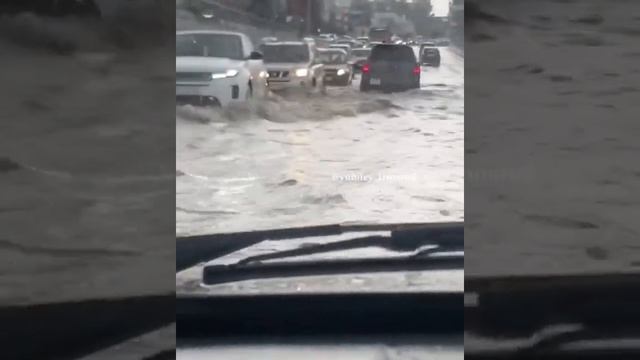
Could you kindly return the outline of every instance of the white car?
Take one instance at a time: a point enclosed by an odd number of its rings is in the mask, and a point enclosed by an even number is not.
[[[319,37],[326,40],[330,42],[337,40],[337,36],[336,34],[328,33],[322,33],[324,34],[320,34]]]
[[[281,42],[264,44],[261,49],[264,53],[264,59],[268,72],[269,89],[273,91],[299,89],[308,92],[316,92],[325,93],[324,76],[324,66],[320,60],[316,46],[312,43],[304,41],[295,41],[291,42]]]
[[[252,42],[246,35],[241,33],[205,30],[197,31],[180,31],[176,33],[176,99],[179,104],[187,103],[194,105],[217,106],[225,107],[231,104],[245,102],[255,96],[264,96],[268,93],[267,72],[262,59],[262,54],[254,50]]]
[[[329,48],[341,49],[345,51],[347,53],[347,57],[351,57],[352,45],[348,43],[334,43],[329,46]]]
[[[347,63],[348,58],[346,51],[342,49],[328,48],[330,49],[319,49],[320,60],[324,63],[324,83],[329,86],[347,86],[351,85],[353,77],[353,67]]]

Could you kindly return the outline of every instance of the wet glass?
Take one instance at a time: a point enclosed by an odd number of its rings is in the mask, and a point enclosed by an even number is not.
[[[344,53],[340,51],[341,52],[322,52],[319,57],[321,61],[325,64],[343,64],[347,62],[346,56]]]
[[[357,49],[352,51],[352,56],[359,57],[365,57],[369,56],[369,55],[371,51],[369,50],[361,50]]]
[[[239,37],[231,35],[216,35],[187,34],[176,36],[176,56],[212,57],[236,59],[242,59],[242,45]]]
[[[464,220],[464,55],[462,43],[440,48],[443,66],[417,66],[416,61],[420,52],[418,37],[432,41],[450,36],[445,10],[442,17],[429,17],[430,9],[417,9],[426,15],[411,20],[399,15],[391,18],[401,23],[389,30],[377,31],[383,24],[354,24],[358,29],[337,31],[319,14],[311,19],[319,26],[308,28],[305,23],[256,21],[256,14],[241,16],[247,9],[237,9],[228,15],[218,12],[225,22],[207,21],[179,12],[177,27],[182,32],[205,28],[223,33],[240,33],[250,41],[246,49],[259,49],[264,59],[233,61],[225,59],[178,59],[185,81],[177,86],[185,103],[176,106],[176,231],[179,243],[193,236],[308,228],[324,225],[430,223],[452,222],[460,225]],[[294,248],[352,239],[356,235],[352,233],[263,243],[229,254],[224,260],[207,258],[177,274],[179,292],[214,291],[200,287],[204,264],[235,261],[258,254],[276,253]],[[375,34],[413,39],[414,46],[394,45],[394,49],[373,51],[340,43],[353,43],[356,37],[368,34],[372,27]],[[370,248],[332,251],[301,256],[296,259],[302,261],[313,259],[351,260],[369,256],[392,257],[399,254],[390,251]],[[262,280],[215,285],[217,290],[244,291],[250,288],[252,292],[289,291],[294,288],[288,279]],[[335,291],[351,279],[351,274],[306,283],[308,289]],[[449,285],[461,283],[462,275],[460,271],[443,281]],[[407,276],[397,288],[419,286],[412,276]],[[409,15],[419,4],[392,10]],[[368,55],[375,55],[384,61],[365,63]],[[389,236],[390,229],[384,226],[375,236]],[[382,281],[367,281],[367,288],[382,286]],[[351,67],[347,61],[354,56],[358,58]],[[290,261],[291,256],[271,261]],[[374,22],[382,18],[367,14]],[[291,8],[279,9],[287,15]]]
[[[264,45],[262,49],[264,57],[264,61],[268,63],[271,62],[296,62],[307,61],[309,58],[309,52],[307,46],[293,45]]]

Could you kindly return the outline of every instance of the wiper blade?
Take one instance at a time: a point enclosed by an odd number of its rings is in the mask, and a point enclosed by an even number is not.
[[[246,280],[306,276],[369,273],[404,271],[451,270],[464,268],[464,257],[460,255],[453,256],[425,257],[408,256],[387,258],[376,258],[337,260],[324,260],[274,263],[273,264],[257,263],[239,266],[235,265],[213,265],[205,266],[203,273],[203,285],[213,285]]]
[[[464,231],[462,226],[442,226],[430,227],[392,231],[390,236],[370,236],[310,246],[249,257],[239,261],[237,265],[289,257],[310,255],[343,250],[358,249],[368,247],[376,247],[396,252],[419,251],[420,255],[425,255],[429,252],[452,252],[464,250]],[[428,246],[428,249],[421,249]]]
[[[353,232],[389,231],[427,227],[432,228],[454,226],[463,227],[462,223],[415,223],[393,224],[338,224],[256,231],[178,237],[176,244],[176,272],[192,267],[202,262],[211,260],[267,240],[285,240],[298,238],[341,235],[345,233]]]
[[[464,255],[444,255],[444,253],[464,252],[464,229],[462,224],[438,224],[417,228],[391,231],[391,236],[371,236],[358,238],[250,257],[233,264],[223,265],[207,265],[203,271],[203,283],[209,285],[253,279],[259,279],[283,277],[383,272],[403,270],[403,271],[420,270],[447,270],[464,268]],[[327,259],[306,261],[298,261],[264,262],[268,260],[281,259],[294,256],[303,256],[345,250],[366,248],[367,247],[379,247],[401,254],[382,258]]]

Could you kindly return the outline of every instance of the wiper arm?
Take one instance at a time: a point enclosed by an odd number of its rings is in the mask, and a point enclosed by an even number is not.
[[[421,255],[437,252],[451,252],[464,250],[464,232],[461,226],[428,227],[413,229],[392,231],[391,236],[370,236],[310,246],[249,257],[239,261],[237,265],[289,257],[310,255],[335,251],[357,249],[369,247],[376,247],[397,252],[417,251]]]
[[[281,229],[205,235],[178,237],[176,244],[176,272],[192,267],[201,262],[211,260],[253,245],[266,240],[283,240],[308,237],[340,235],[349,232],[382,231],[390,231],[417,228],[433,228],[455,226],[463,227],[462,223],[407,223],[403,224],[353,224],[349,225],[343,224],[323,225]]]
[[[203,271],[203,283],[209,285],[253,279],[258,279],[299,276],[325,275],[351,273],[366,273],[396,271],[427,270],[447,270],[464,268],[464,255],[432,256],[438,254],[464,251],[464,232],[463,225],[439,225],[412,229],[392,231],[391,236],[371,236],[273,253],[250,257],[230,265],[207,265]],[[402,255],[378,258],[334,259],[325,260],[268,262],[264,261],[291,257],[317,254],[334,251],[365,248],[368,247],[379,247],[400,253]]]
[[[448,270],[462,269],[464,265],[464,257],[460,255],[433,257],[418,257],[408,256],[385,258],[375,258],[336,260],[324,260],[275,263],[271,264],[257,263],[239,266],[235,265],[210,265],[205,267],[203,271],[203,285],[213,285],[246,280],[290,277],[347,274],[407,271]]]

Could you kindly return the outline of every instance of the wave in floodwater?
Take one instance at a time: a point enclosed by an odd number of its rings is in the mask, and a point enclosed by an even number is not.
[[[12,70],[2,72],[4,89],[0,107],[0,118],[5,119],[0,136],[0,188],[4,189],[0,206],[0,227],[5,238],[0,238],[0,290],[1,304],[43,303],[92,298],[105,298],[167,292],[175,288],[172,282],[149,275],[149,270],[174,259],[176,254],[165,250],[173,248],[173,227],[175,195],[172,188],[175,129],[173,121],[167,114],[173,114],[173,93],[175,76],[173,39],[174,29],[167,32],[149,25],[137,32],[132,17],[114,22],[72,18],[53,18],[28,14],[0,17],[0,68]],[[121,282],[124,273],[128,282]]]
[[[571,1],[544,0],[540,1],[467,0],[465,14],[466,47],[475,53],[491,55],[477,58],[467,66],[473,80],[467,87],[477,120],[467,124],[468,171],[489,174],[478,179],[468,179],[468,184],[481,186],[482,191],[471,190],[473,200],[467,208],[474,230],[466,238],[466,246],[477,256],[467,259],[466,274],[493,276],[518,273],[522,274],[638,271],[640,255],[637,241],[640,230],[635,215],[640,204],[640,163],[636,160],[640,133],[637,121],[640,72],[640,1],[616,0],[615,5],[597,0]],[[509,172],[510,181],[483,168],[484,164],[510,167],[525,163],[525,171]]]
[[[365,94],[359,93],[352,88],[342,89],[336,88],[332,90],[330,94],[322,96],[308,96],[304,94],[289,93],[285,95],[271,94],[266,99],[255,99],[248,105],[233,106],[225,109],[195,107],[188,105],[176,107],[176,117],[178,122],[184,121],[202,123],[240,121],[261,119],[274,122],[283,122],[316,121],[329,120],[341,117],[355,117],[368,114],[385,114],[395,118],[394,110],[404,111],[427,112],[433,109],[420,105],[407,107],[397,104],[416,98],[423,98],[459,101],[463,98],[454,87],[440,83],[431,85],[419,90],[413,90],[401,93],[394,93],[386,94],[373,92]],[[445,105],[435,110],[447,110]]]
[[[177,152],[176,187],[177,234],[224,232],[353,221],[382,222],[463,220],[464,146],[464,66],[462,58],[445,50],[443,58],[451,61],[445,67],[424,69],[421,89],[396,93],[360,93],[357,78],[351,87],[340,88],[330,87],[325,96],[308,96],[301,94],[276,94],[262,100],[255,100],[245,108],[211,109],[182,106],[176,109]]]

